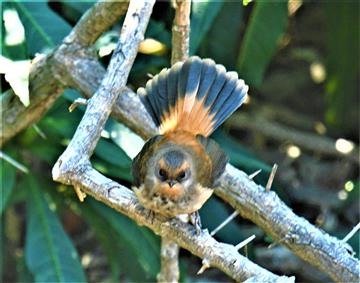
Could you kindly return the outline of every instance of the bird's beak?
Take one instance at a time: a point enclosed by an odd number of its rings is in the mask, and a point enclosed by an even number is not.
[[[176,183],[176,181],[174,180],[169,180],[168,183],[170,187],[170,188],[174,186]]]

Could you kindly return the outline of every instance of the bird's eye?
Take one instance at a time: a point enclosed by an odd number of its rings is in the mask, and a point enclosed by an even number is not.
[[[181,171],[178,175],[177,180],[180,181],[184,180],[186,177],[186,172],[185,171]]]
[[[160,177],[165,178],[167,177],[167,174],[165,170],[164,169],[160,169],[159,172],[158,171]]]

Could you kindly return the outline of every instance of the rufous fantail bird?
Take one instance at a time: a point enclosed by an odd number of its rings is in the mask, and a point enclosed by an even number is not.
[[[249,87],[238,76],[236,72],[227,72],[224,66],[216,64],[213,60],[196,57],[191,57],[184,62],[178,62],[169,69],[164,69],[147,82],[145,88],[139,88],[138,92],[144,105],[158,127],[160,134],[153,137],[148,140],[133,161],[132,168],[134,183],[133,189],[140,203],[147,208],[166,217],[172,217],[182,214],[191,214],[198,211],[212,194],[214,189],[218,184],[218,180],[225,170],[228,159],[217,143],[208,136],[226,120],[244,101]]]

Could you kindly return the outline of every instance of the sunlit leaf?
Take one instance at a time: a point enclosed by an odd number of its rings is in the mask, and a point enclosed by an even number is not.
[[[324,3],[326,15],[326,40],[327,46],[326,64],[327,68],[326,95],[327,106],[326,117],[326,122],[332,126],[348,132],[358,132],[359,126],[359,52],[359,36],[360,32],[359,3],[357,0],[350,3],[345,1],[329,1]]]
[[[210,28],[206,36],[201,43],[198,53],[211,58],[216,62],[220,63],[227,67],[228,70],[234,70],[236,65],[236,60],[234,60],[237,56],[241,39],[241,31],[243,27],[243,7],[241,2],[237,1],[227,1],[222,6],[218,14],[214,19]],[[226,52],[224,52],[224,48],[226,48]]]
[[[19,97],[20,101],[25,105],[23,106],[28,106],[30,102],[29,99],[29,80],[30,64],[30,60],[13,61],[5,57],[0,55],[0,73],[5,74],[5,78],[8,82],[12,88],[15,94]]]
[[[26,237],[25,250],[26,263],[29,269],[32,273],[36,282],[86,282],[85,276],[76,251],[71,241],[65,232],[56,214],[49,208],[49,204],[44,197],[44,193],[39,190],[40,184],[32,177],[28,177],[28,187],[29,191],[28,196]]]
[[[283,1],[256,1],[251,16],[250,21],[247,27],[237,62],[237,68],[240,76],[248,83],[255,86],[260,86],[266,69],[278,45],[278,43],[285,30],[288,16],[287,1],[281,0]]]

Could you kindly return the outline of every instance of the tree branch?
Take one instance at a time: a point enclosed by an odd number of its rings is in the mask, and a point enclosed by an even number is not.
[[[227,186],[226,190],[222,188],[217,189],[216,193],[236,207],[243,217],[250,219],[291,250],[305,260],[340,281],[359,281],[358,261],[347,253],[345,244],[321,231],[302,218],[297,216],[281,202],[274,192],[262,192],[263,188],[246,179],[246,175],[242,172],[230,167],[223,178],[223,184]],[[174,238],[181,242],[183,247],[193,251],[196,255],[210,258],[212,266],[217,266],[229,274],[238,272],[231,266],[224,266],[224,262],[220,264],[216,257],[209,257],[195,239],[191,240],[191,235],[187,233],[190,228],[187,224],[175,222],[175,227],[155,219],[157,226],[148,219],[144,210],[140,208],[133,194],[125,188],[104,177],[90,167],[90,163],[86,160],[73,171],[66,174],[58,169],[61,164],[57,163],[54,169],[54,177],[64,183],[82,187],[85,191],[132,218],[151,228],[160,235],[171,235],[169,228],[175,234]],[[69,76],[66,69],[60,68],[61,64],[54,59],[57,49],[52,54],[34,64],[31,79],[31,98],[32,108],[25,108],[14,103],[14,97],[2,95],[3,111],[7,112],[3,120],[1,141],[2,143],[10,138],[16,133],[41,117],[60,94]],[[116,109],[122,113],[116,116],[145,138],[157,132],[154,126],[147,128],[143,127],[143,117],[145,117],[145,123],[153,124],[137,96],[129,90],[123,89],[123,93],[118,97]],[[100,66],[94,59],[83,62],[84,73],[81,74],[84,84],[79,86],[79,80],[73,80],[71,84],[78,85],[78,89],[96,89],[100,83],[104,73],[103,68],[87,68],[87,63]],[[239,278],[248,278],[256,274],[259,270],[248,272],[249,268],[245,269]],[[82,150],[80,142],[72,153],[81,156]],[[118,199],[119,203],[112,198],[113,193],[125,199]],[[127,211],[128,206],[137,206],[137,210]],[[226,250],[221,249],[216,251],[223,255],[227,255]],[[186,235],[179,239],[177,233],[182,233],[182,228]],[[117,9],[107,10],[111,14],[116,13]],[[99,14],[106,18],[106,10]],[[127,112],[132,114],[130,118],[125,116]],[[241,264],[247,265],[248,260],[244,263],[240,257]],[[216,247],[223,244],[216,243]],[[130,108],[127,99],[131,102]],[[176,227],[182,227],[179,231]],[[234,255],[238,261],[238,255]]]
[[[189,47],[190,25],[190,15],[191,1],[185,0],[173,0],[173,4],[176,9],[175,17],[172,29],[172,56],[171,60],[172,64],[173,64],[179,61],[185,61],[189,54]]]
[[[317,267],[337,281],[348,282],[355,282],[359,280],[359,261],[349,254],[350,246],[333,237],[309,223],[307,220],[294,214],[290,208],[285,205],[273,191],[268,192],[261,186],[254,183],[247,175],[228,164],[226,172],[222,177],[221,186],[215,190],[215,193],[239,211],[241,216],[254,222],[279,243],[284,245],[297,255],[304,260]]]
[[[243,113],[235,113],[226,123],[236,128],[249,129],[255,131],[273,139],[284,141],[289,141],[306,149],[327,155],[340,157],[349,159],[356,163],[360,163],[358,156],[359,154],[359,150],[356,146],[352,151],[345,153],[336,149],[336,141],[331,138],[301,131],[290,128],[264,118],[258,115],[250,115]]]
[[[205,258],[209,260],[211,266],[218,268],[237,281],[243,281],[250,278],[259,278],[259,282],[293,282],[295,278],[280,277],[260,267],[238,253],[234,246],[217,242],[215,239],[210,236],[207,230],[203,230],[199,236],[197,235],[194,227],[175,218],[170,220],[166,220],[159,215],[155,215],[141,206],[133,192],[129,189],[107,178],[92,168],[89,163],[76,168],[76,173],[72,174],[60,172],[56,172],[58,164],[56,164],[53,170],[54,177],[57,181],[79,187],[86,193],[136,221],[139,225],[143,225],[151,229],[157,234],[162,237],[167,237],[200,258]],[[79,155],[85,150],[78,146],[73,150],[79,150]]]
[[[113,25],[125,11],[128,5],[127,1],[121,3],[115,1],[111,2],[100,2],[94,5],[81,19],[68,36],[64,39],[63,43],[50,54],[40,59],[35,60],[32,66],[29,79],[30,105],[26,108],[15,95],[12,90],[1,96],[1,116],[3,120],[0,127],[0,148],[7,141],[21,131],[37,121],[47,112],[54,102],[62,93],[65,87],[69,86],[70,76],[68,75],[70,70],[78,70],[75,66],[79,65],[84,66],[88,69],[96,62],[94,53],[88,49],[93,42],[105,31]]]
[[[167,239],[176,240],[176,243],[196,254],[207,258],[212,265],[220,268],[237,280],[243,280],[251,277],[260,276],[268,281],[278,281],[283,280],[288,281],[287,277],[281,278],[261,268],[240,255],[233,246],[217,243],[206,231],[198,238],[192,226],[175,219],[168,221],[159,216],[149,219],[150,212],[140,206],[133,193],[127,189],[106,178],[92,168],[89,159],[100,136],[101,131],[116,99],[120,91],[124,87],[133,62],[137,52],[137,47],[142,39],[148,21],[150,16],[154,0],[142,1],[144,2],[131,1],[129,7],[118,44],[109,65],[108,70],[95,94],[88,102],[86,111],[70,143],[53,168],[53,176],[54,180],[73,185],[78,191],[82,190],[134,219],[139,223],[151,228],[158,234]]]

